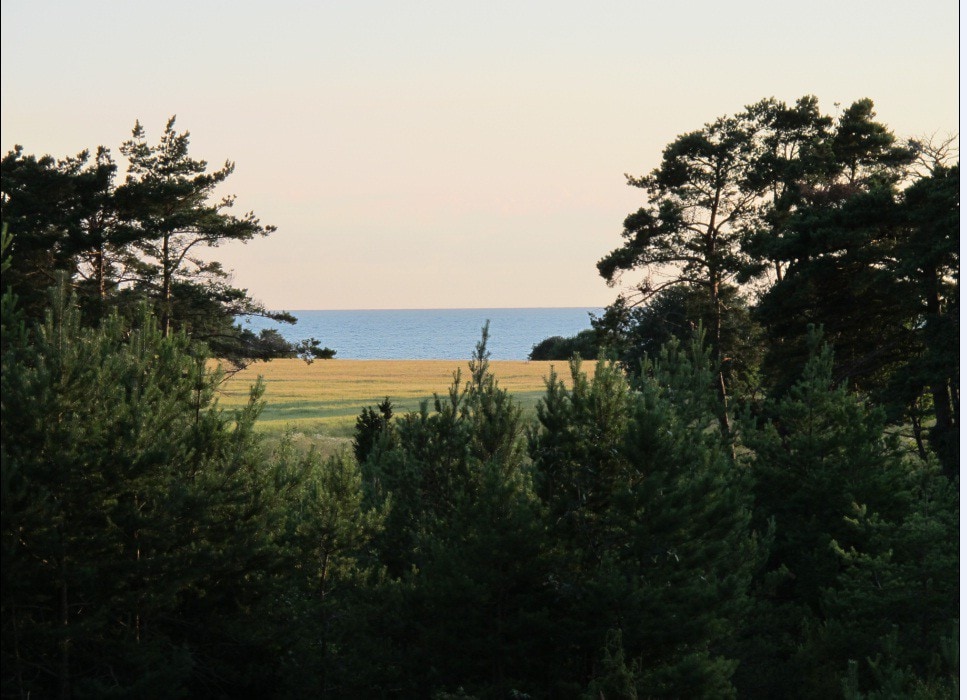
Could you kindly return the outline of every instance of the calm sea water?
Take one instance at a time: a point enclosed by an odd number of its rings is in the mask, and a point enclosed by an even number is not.
[[[488,348],[494,360],[525,360],[534,345],[551,335],[570,336],[590,327],[589,314],[601,315],[602,308],[584,308],[462,309],[422,310],[308,310],[291,312],[299,321],[294,325],[280,324],[262,319],[250,319],[241,323],[256,332],[264,328],[276,328],[286,340],[293,341],[311,337],[318,339],[322,345],[335,349],[338,359],[469,359],[481,337],[481,328],[490,321]]]

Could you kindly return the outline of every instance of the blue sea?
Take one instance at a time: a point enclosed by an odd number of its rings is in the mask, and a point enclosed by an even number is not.
[[[257,332],[264,328],[275,328],[289,342],[311,337],[318,339],[322,346],[337,350],[336,359],[469,359],[481,337],[481,328],[489,321],[488,349],[493,360],[525,360],[535,344],[550,336],[572,336],[590,327],[590,314],[601,315],[603,308],[533,308],[406,310],[306,310],[289,312],[297,318],[296,325],[282,324],[259,318],[240,320],[243,326]]]

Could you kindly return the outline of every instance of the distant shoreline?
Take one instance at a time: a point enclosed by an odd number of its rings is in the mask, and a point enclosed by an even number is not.
[[[423,360],[427,359],[462,360],[469,358],[480,340],[483,326],[489,324],[488,350],[493,360],[526,360],[533,347],[545,339],[554,336],[570,337],[591,327],[590,316],[602,314],[602,307],[567,307],[483,308],[468,309],[326,310],[289,310],[298,321],[294,324],[285,324],[261,318],[239,318],[243,327],[257,333],[267,329],[276,330],[287,342],[296,343],[307,338],[316,338],[322,346],[335,349],[337,359]]]
[[[480,311],[527,311],[550,310],[602,310],[606,307],[584,306],[563,306],[545,307],[541,306],[527,307],[486,307],[419,307],[344,309],[308,309],[284,308],[271,310],[272,313],[285,312],[291,313],[322,312],[342,313],[347,312],[459,312],[467,311],[471,312]]]

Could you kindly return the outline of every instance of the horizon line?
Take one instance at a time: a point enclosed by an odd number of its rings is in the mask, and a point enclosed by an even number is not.
[[[510,306],[496,307],[492,306],[468,307],[400,307],[392,308],[388,307],[372,308],[303,308],[271,309],[270,312],[282,312],[293,313],[303,311],[466,311],[489,310],[499,311],[506,310],[577,309],[603,309],[607,306],[588,305],[590,306],[530,306],[514,307]]]

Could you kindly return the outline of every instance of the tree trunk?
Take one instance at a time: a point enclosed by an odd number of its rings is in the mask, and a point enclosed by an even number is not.
[[[930,392],[934,403],[935,423],[929,434],[931,443],[940,460],[944,474],[953,480],[959,472],[959,458],[954,442],[957,428],[955,424],[954,411],[956,386],[954,378],[949,377],[945,368],[930,378]],[[924,338],[928,356],[940,348],[934,348],[938,341],[936,337],[943,322],[938,274],[935,268],[927,271],[926,318]]]
[[[726,439],[730,435],[731,427],[728,412],[729,408],[727,383],[722,365],[722,349],[721,345],[722,323],[722,312],[720,300],[720,283],[716,276],[711,279],[710,288],[711,323],[710,334],[710,344],[713,364],[717,369],[717,384],[716,389],[719,399],[719,421],[721,430]]]
[[[20,646],[17,613],[17,603],[10,606],[14,648],[15,674],[17,682],[18,694],[21,699],[25,699],[30,696],[25,690],[23,678],[23,670],[22,659],[20,651]]]
[[[707,230],[705,236],[705,254],[708,273],[710,312],[711,316],[710,341],[713,365],[717,368],[718,374],[716,387],[719,398],[719,422],[724,437],[728,438],[730,431],[730,423],[728,415],[728,393],[724,374],[722,370],[722,359],[721,336],[722,319],[720,299],[721,276],[718,269],[717,250],[717,239],[718,231],[716,222],[722,190],[721,185],[716,191],[711,208]]]
[[[170,255],[170,236],[166,233],[163,238],[162,253],[162,293],[161,316],[161,328],[163,337],[167,338],[170,334],[171,314],[171,297],[172,275]]]
[[[922,461],[927,459],[927,451],[924,442],[922,422],[918,414],[918,410],[915,406],[910,408],[910,418],[914,439],[917,447],[918,455]],[[917,403],[920,403],[918,398]]]
[[[95,253],[95,274],[97,282],[97,290],[99,302],[103,305],[106,295],[105,283],[104,279],[105,271],[105,267],[103,246],[99,246]]]
[[[71,641],[68,634],[69,622],[68,588],[66,578],[66,563],[62,554],[60,564],[60,620],[63,631],[63,637],[60,643],[60,661],[58,674],[59,696],[62,700],[68,700],[71,696],[70,667],[70,651]]]

